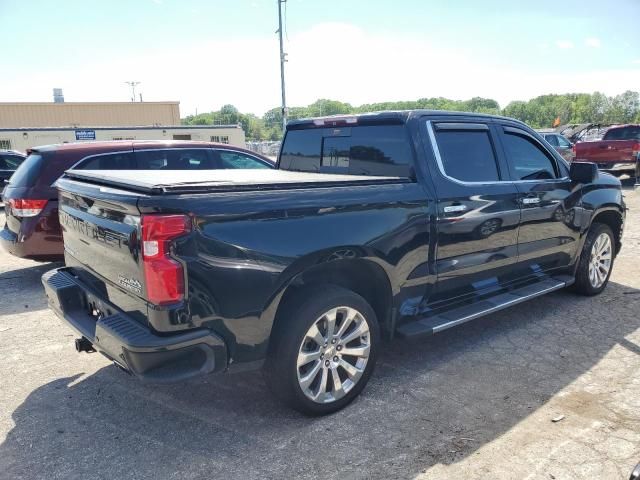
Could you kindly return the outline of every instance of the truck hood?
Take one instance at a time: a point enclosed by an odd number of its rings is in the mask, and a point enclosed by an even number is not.
[[[208,191],[228,191],[297,188],[314,185],[330,186],[350,184],[368,184],[410,182],[411,180],[398,177],[365,176],[313,173],[279,170],[257,169],[224,169],[222,170],[161,170],[140,172],[136,170],[68,170],[64,176],[97,184],[116,187],[123,187],[128,190],[151,194],[174,193],[186,193]]]

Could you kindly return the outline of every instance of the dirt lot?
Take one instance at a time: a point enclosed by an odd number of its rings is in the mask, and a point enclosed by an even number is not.
[[[195,478],[247,479],[252,478],[588,479],[626,479],[640,454],[640,194],[627,189],[628,216],[623,248],[607,291],[592,299],[559,292],[443,333],[421,343],[394,342],[387,346],[370,385],[352,406],[330,417],[310,420],[280,406],[267,392],[260,373],[225,375],[173,386],[146,386],[125,375],[99,354],[76,354],[73,347],[74,334],[47,309],[39,276],[54,265],[15,259],[0,252],[0,479],[134,478],[138,479]]]

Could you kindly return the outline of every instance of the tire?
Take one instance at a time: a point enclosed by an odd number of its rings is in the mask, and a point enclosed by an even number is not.
[[[587,296],[591,296],[596,295],[602,292],[608,283],[613,267],[615,255],[615,241],[613,233],[611,229],[608,225],[600,223],[593,223],[587,235],[582,251],[576,273],[575,282],[570,289],[575,292]],[[602,245],[596,243],[603,240],[604,236],[608,236],[608,254],[609,264],[606,273],[602,269],[597,269],[594,265],[599,264],[605,265],[607,257],[606,253],[601,253],[601,261],[595,261],[593,254],[598,255],[597,250]],[[594,282],[593,272],[594,268],[600,272],[597,277],[597,281]]]
[[[489,237],[495,233],[499,230],[502,224],[501,219],[493,218],[485,221],[475,228],[474,233],[474,237],[478,239],[484,239]]]
[[[369,304],[360,295],[341,287],[326,285],[296,292],[296,297],[286,305],[273,333],[265,368],[267,382],[274,394],[292,408],[306,415],[325,415],[342,409],[357,397],[366,385],[374,368],[380,340],[379,327],[375,313]],[[327,335],[331,318],[335,327],[332,331],[336,335]],[[359,356],[346,354],[347,350]]]

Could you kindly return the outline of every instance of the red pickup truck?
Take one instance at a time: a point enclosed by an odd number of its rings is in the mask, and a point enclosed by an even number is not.
[[[601,141],[585,142],[575,143],[575,161],[582,161],[597,163],[599,169],[603,170],[618,176],[625,173],[635,177],[635,170],[636,162],[640,155],[640,125],[620,125],[622,126],[612,127],[606,132]]]

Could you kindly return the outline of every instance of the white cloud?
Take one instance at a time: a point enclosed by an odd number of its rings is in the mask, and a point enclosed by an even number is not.
[[[601,43],[600,39],[593,37],[589,37],[584,40],[585,47],[586,46],[592,48],[599,48],[601,47]]]
[[[417,35],[371,34],[353,25],[330,23],[317,25],[310,29],[296,34],[291,33],[285,47],[289,60],[286,65],[287,99],[291,106],[307,105],[319,98],[330,98],[356,104],[440,96],[456,99],[466,99],[476,96],[494,98],[503,106],[513,100],[523,100],[549,93],[601,91],[611,96],[640,85],[640,70],[634,64],[625,69],[603,70],[575,73],[560,73],[550,69],[524,70],[507,65],[493,66],[491,56],[483,57],[471,56],[454,48],[436,46]],[[8,69],[0,79],[2,101],[51,101],[51,87],[62,87],[67,101],[128,101],[131,91],[124,81],[130,79],[142,81],[137,89],[146,101],[181,100],[181,115],[214,110],[227,103],[233,104],[242,111],[260,114],[280,104],[280,83],[277,34],[181,45],[169,51],[137,52],[104,60],[79,58],[76,64],[55,70],[36,69],[38,58],[31,59],[34,71]]]
[[[572,49],[574,46],[573,42],[568,40],[557,40],[555,43],[558,48],[563,49]]]

